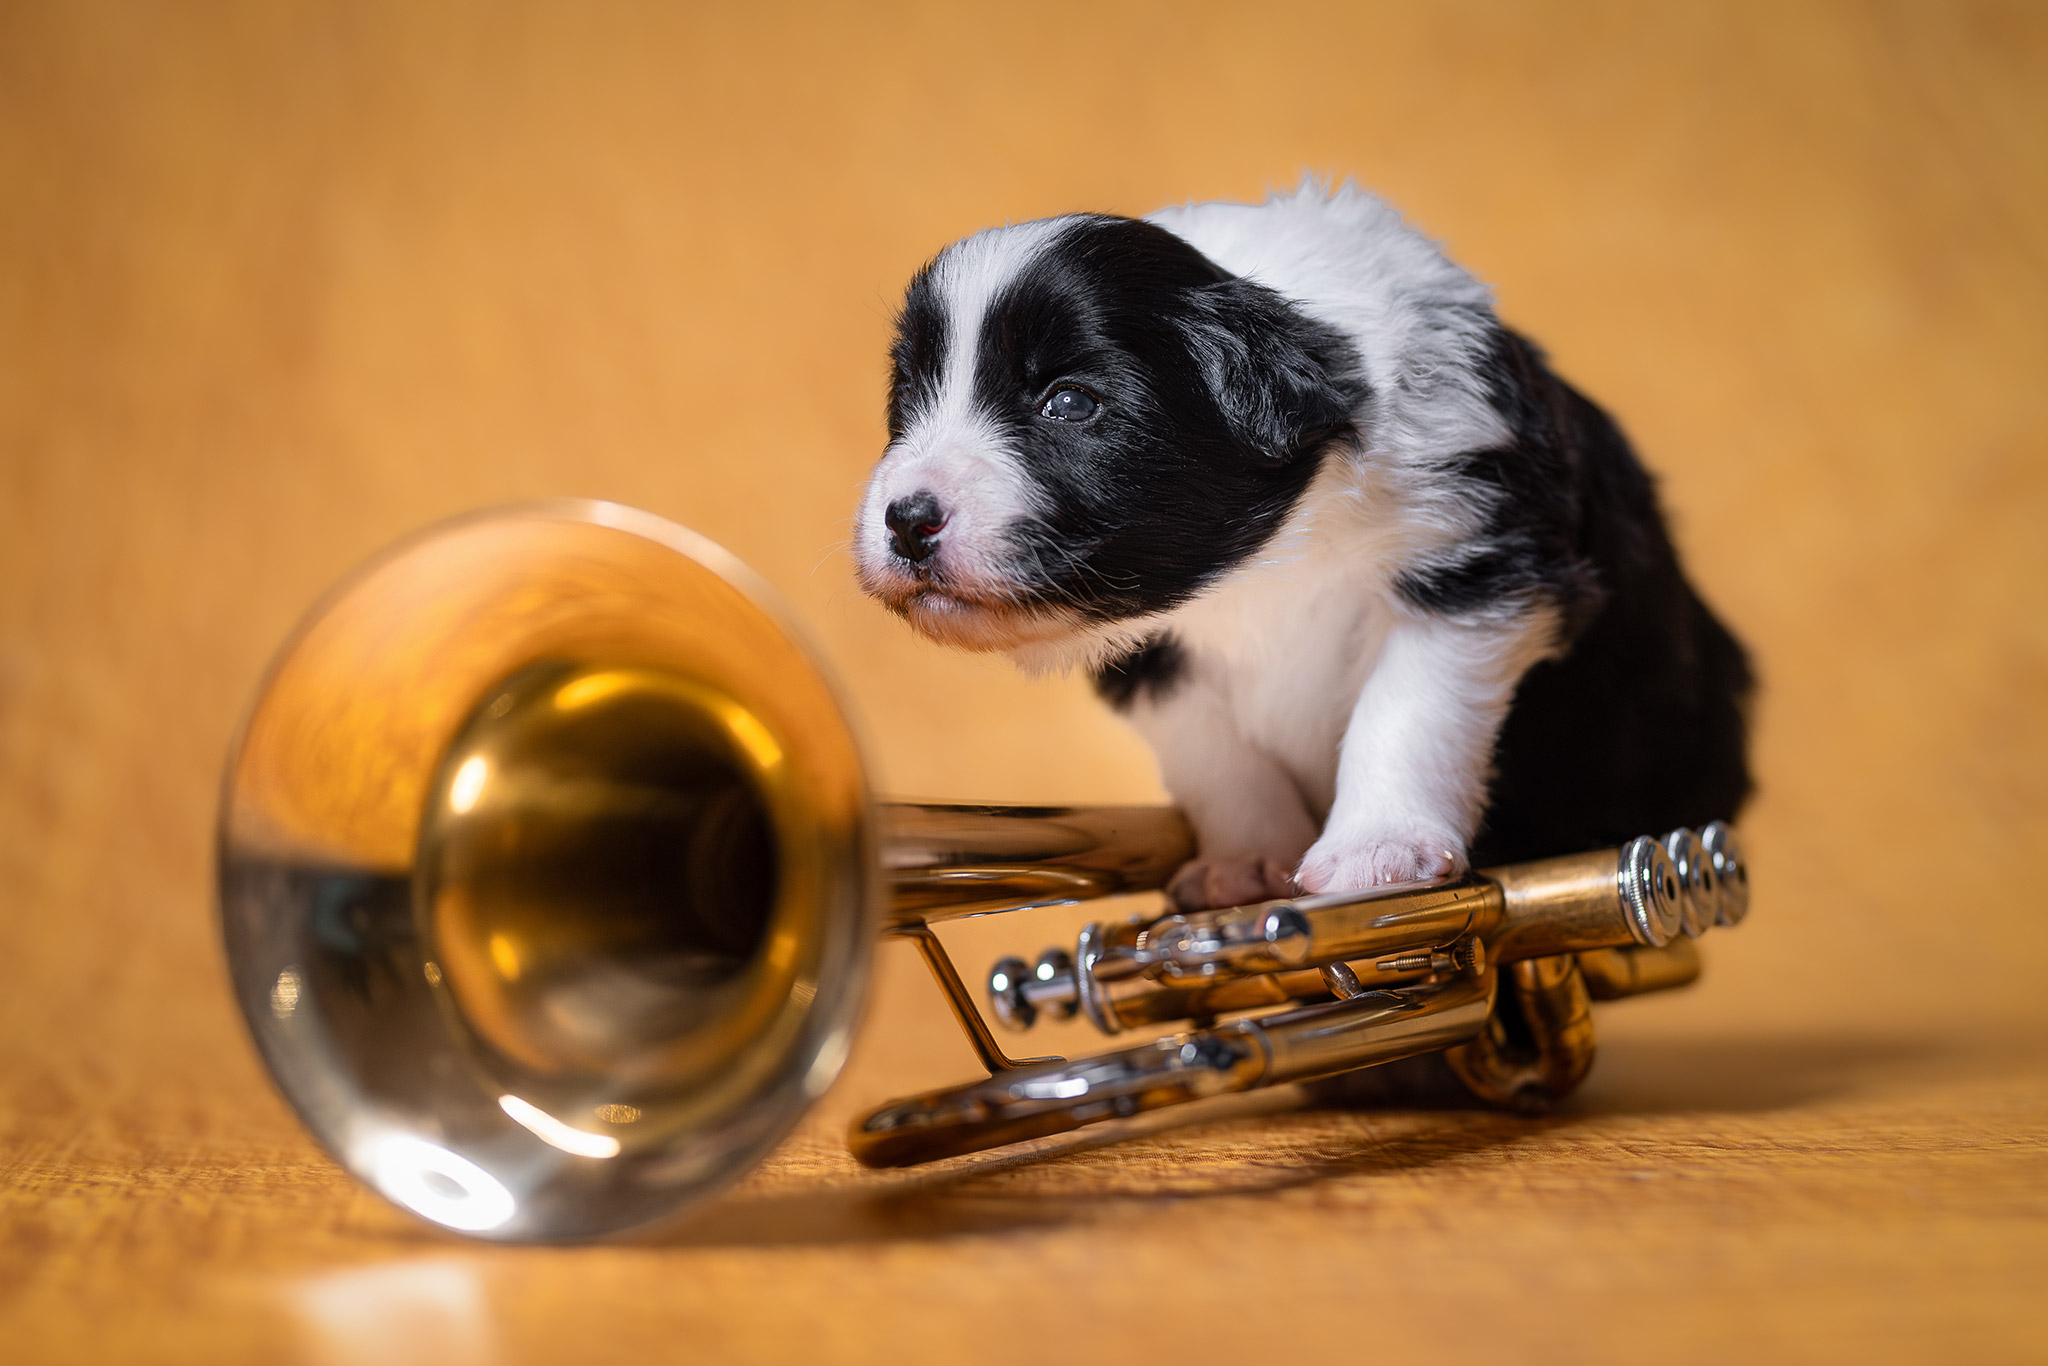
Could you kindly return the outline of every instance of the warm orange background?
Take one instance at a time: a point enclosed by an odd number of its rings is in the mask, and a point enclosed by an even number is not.
[[[790,7],[628,4],[120,4],[0,4],[0,1331],[34,1358],[580,1359],[630,1348],[705,1359],[1125,1359],[1264,1340],[1255,1357],[1385,1351],[2013,1358],[2048,1352],[2039,1288],[2048,1257],[2041,866],[2048,839],[2048,24],[2034,5],[1114,5]],[[964,1074],[966,1053],[892,949],[855,1071],[815,1127],[689,1239],[650,1249],[477,1252],[422,1234],[334,1176],[265,1088],[230,1011],[211,927],[209,829],[222,750],[270,649],[324,584],[400,532],[471,505],[542,495],[608,496],[687,522],[747,558],[794,601],[858,701],[884,789],[1000,798],[1143,799],[1157,794],[1147,753],[1085,690],[923,645],[854,591],[842,543],[863,471],[882,446],[883,343],[901,283],[937,246],[980,225],[1079,208],[1135,213],[1188,197],[1256,197],[1311,170],[1378,188],[1499,290],[1501,310],[1624,421],[1657,471],[1694,576],[1759,657],[1758,799],[1746,822],[1760,893],[1752,923],[1715,943],[1699,990],[1605,1014],[1607,1062],[1577,1107],[1539,1126],[1487,1117],[1317,1116],[1237,1121],[1037,1165],[904,1186],[855,1174],[832,1131],[860,1103]],[[963,959],[1037,945],[1047,929],[980,924]]]

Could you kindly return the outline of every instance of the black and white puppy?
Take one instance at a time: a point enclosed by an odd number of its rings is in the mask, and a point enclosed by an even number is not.
[[[937,642],[1008,653],[1030,669],[1081,665],[1156,749],[1165,786],[1191,817],[1202,851],[1171,889],[1187,907],[1434,877],[1479,864],[1569,852],[1734,814],[1749,789],[1744,725],[1751,676],[1742,650],[1683,577],[1649,477],[1610,417],[1547,370],[1541,352],[1497,321],[1487,290],[1370,194],[1310,186],[1259,205],[1191,204],[1140,220],[1075,215],[983,231],[949,247],[914,277],[897,324],[886,449],[863,499],[855,545],[861,585]]]

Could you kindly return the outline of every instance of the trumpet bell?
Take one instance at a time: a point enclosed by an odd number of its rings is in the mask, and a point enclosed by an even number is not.
[[[561,502],[466,517],[413,537],[352,577],[315,609],[276,659],[228,765],[219,835],[219,890],[227,957],[238,1000],[266,1063],[310,1129],[346,1169],[425,1218],[474,1235],[518,1241],[601,1237],[672,1215],[755,1163],[839,1073],[861,1002],[883,911],[872,807],[855,741],[834,690],[759,581],[715,546],[664,520],[609,504]]]

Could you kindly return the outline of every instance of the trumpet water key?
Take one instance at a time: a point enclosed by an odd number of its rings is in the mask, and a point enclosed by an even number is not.
[[[884,1107],[856,1124],[850,1142],[863,1162],[894,1165],[962,1153],[1219,1093],[1318,1077],[1441,1049],[1470,1090],[1490,1102],[1529,1108],[1570,1089],[1591,1061],[1590,1000],[1682,984],[1698,972],[1690,937],[1742,918],[1748,882],[1725,826],[1484,873],[1461,881],[1090,926],[1073,949],[999,963],[986,982],[995,1021],[1021,1031],[1045,1013],[1083,1015],[1106,1034],[1178,1022],[1181,1032],[1081,1061],[1010,1058],[930,926],[947,918],[1155,890],[1194,852],[1187,824],[1170,808],[877,804],[836,692],[758,580],[713,545],[649,514],[587,501],[528,506],[459,519],[400,544],[329,594],[278,655],[229,758],[219,825],[219,904],[233,986],[258,1048],[282,1091],[336,1160],[389,1198],[446,1228],[498,1240],[570,1240],[613,1234],[674,1216],[759,1160],[841,1071],[878,940],[906,938],[920,951],[990,1076]]]

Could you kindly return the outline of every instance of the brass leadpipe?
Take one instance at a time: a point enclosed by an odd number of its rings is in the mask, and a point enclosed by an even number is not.
[[[920,803],[880,804],[880,860],[890,894],[884,928],[895,930],[956,917],[1078,901],[1157,889],[1194,853],[1193,835],[1178,809],[1160,806],[1081,807]]]

